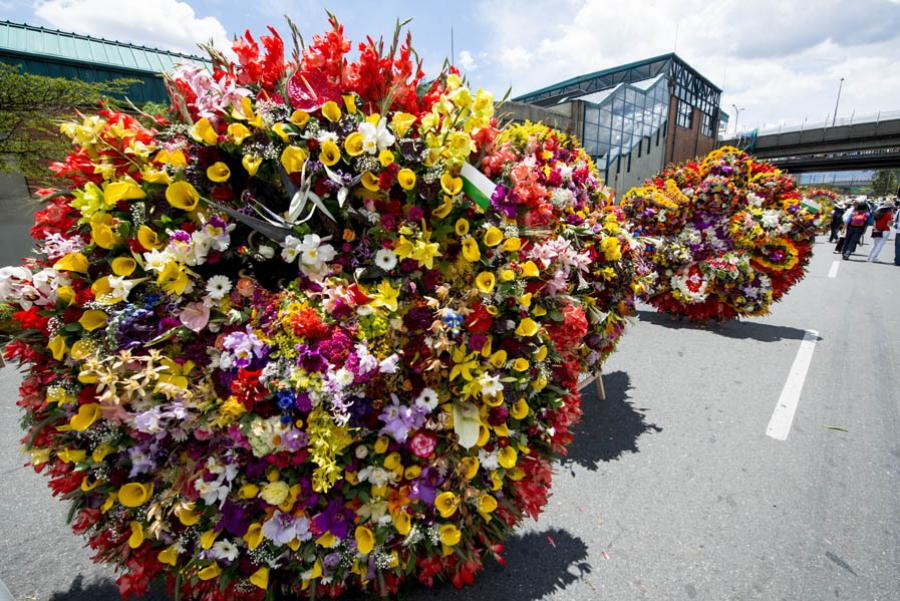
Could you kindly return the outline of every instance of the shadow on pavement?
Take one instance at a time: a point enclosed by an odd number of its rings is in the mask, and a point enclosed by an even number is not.
[[[79,574],[72,583],[68,591],[60,592],[54,592],[49,601],[117,601],[121,599],[117,585],[112,579],[101,579],[93,581],[85,585],[84,576]],[[160,590],[151,590],[147,595],[139,599],[133,596],[128,598],[132,601],[168,601],[169,597]],[[153,588],[162,589],[162,585]]]
[[[469,600],[514,601],[535,601],[567,587],[591,573],[587,546],[583,540],[562,529],[551,528],[541,531],[512,536],[506,543],[503,555],[507,566],[501,566],[492,560],[486,560],[485,571],[476,575],[474,585],[457,590],[448,584],[437,584],[434,589],[425,589],[420,585],[412,583],[408,595],[401,596],[408,601],[435,600],[460,601]]]
[[[592,385],[586,390],[592,391],[583,395],[582,402],[583,417],[574,430],[574,439],[568,450],[568,454],[563,460],[563,465],[575,463],[593,471],[598,469],[600,462],[610,462],[626,452],[638,453],[637,439],[649,429],[659,433],[663,428],[647,423],[642,409],[636,408],[629,402],[630,378],[626,372],[618,371],[602,375],[607,398],[601,401],[597,398]]]
[[[751,339],[763,342],[776,342],[782,340],[803,340],[806,330],[787,326],[781,326],[752,321],[730,320],[720,324],[713,322],[699,323],[691,322],[685,318],[681,319],[666,314],[653,311],[639,310],[638,315],[640,321],[673,329],[702,330],[726,337],[737,339]]]

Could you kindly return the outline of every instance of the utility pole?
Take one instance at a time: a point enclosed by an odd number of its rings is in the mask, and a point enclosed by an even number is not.
[[[832,127],[835,126],[838,109],[840,98],[844,77],[841,77],[838,90],[836,102],[835,109],[832,121]]]
[[[740,109],[736,104],[732,104],[736,114],[735,117],[735,138],[738,134],[738,125],[740,114],[745,108],[741,107]]]
[[[455,66],[455,56],[454,33],[453,28],[451,25],[450,30],[451,53],[451,58],[450,62],[451,66]]]

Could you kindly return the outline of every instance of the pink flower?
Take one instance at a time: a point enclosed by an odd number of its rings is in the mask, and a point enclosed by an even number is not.
[[[202,302],[195,302],[187,305],[179,315],[180,322],[186,327],[195,332],[200,332],[208,323],[210,315],[210,309]]]
[[[431,433],[423,431],[418,431],[410,440],[409,445],[411,450],[417,457],[424,458],[430,457],[434,452],[436,445],[436,436]]]

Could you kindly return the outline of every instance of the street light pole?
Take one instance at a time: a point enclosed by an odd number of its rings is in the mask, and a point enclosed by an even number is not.
[[[832,122],[832,127],[834,127],[836,122],[836,118],[839,104],[843,81],[844,81],[844,77],[841,77],[840,80],[839,87],[837,95],[835,109]]]
[[[734,109],[736,114],[735,119],[735,137],[737,137],[738,133],[738,126],[739,118],[741,111],[745,110],[745,108],[740,108],[735,104],[731,104]]]

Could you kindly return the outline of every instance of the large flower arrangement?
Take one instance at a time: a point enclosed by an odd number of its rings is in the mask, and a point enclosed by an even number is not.
[[[839,199],[839,195],[835,192],[831,190],[823,188],[807,187],[800,190],[810,211],[815,213],[820,216],[817,221],[820,225],[816,233],[823,234],[828,233],[830,229],[830,220],[833,210]]]
[[[32,231],[38,252],[25,266],[4,268],[0,282],[4,311],[17,327],[5,353],[29,368],[19,399],[32,465],[48,476],[53,493],[71,501],[75,532],[86,534],[98,560],[119,566],[121,593],[142,593],[156,576],[184,597],[206,599],[261,599],[267,595],[336,596],[349,587],[391,594],[405,577],[468,584],[488,557],[500,558],[504,537],[526,516],[538,516],[550,492],[552,460],[564,451],[580,413],[577,379],[614,349],[639,284],[637,248],[584,151],[560,132],[529,124],[496,130],[490,93],[470,91],[451,68],[426,86],[408,43],[364,42],[354,63],[339,23],[287,61],[275,30],[258,44],[249,34],[235,44],[236,64],[215,56],[213,73],[187,65],[170,75],[172,110],[167,118],[106,112],[63,126],[75,149],[54,171],[72,186],[49,195]]]
[[[648,301],[662,311],[699,321],[728,319],[768,313],[772,303],[778,300],[804,275],[814,237],[827,221],[828,213],[821,204],[810,201],[796,190],[792,180],[773,166],[734,148],[725,147],[712,152],[701,161],[670,166],[651,182],[627,192],[622,205],[637,234],[645,238],[648,261],[654,265],[657,280],[647,296]]]

